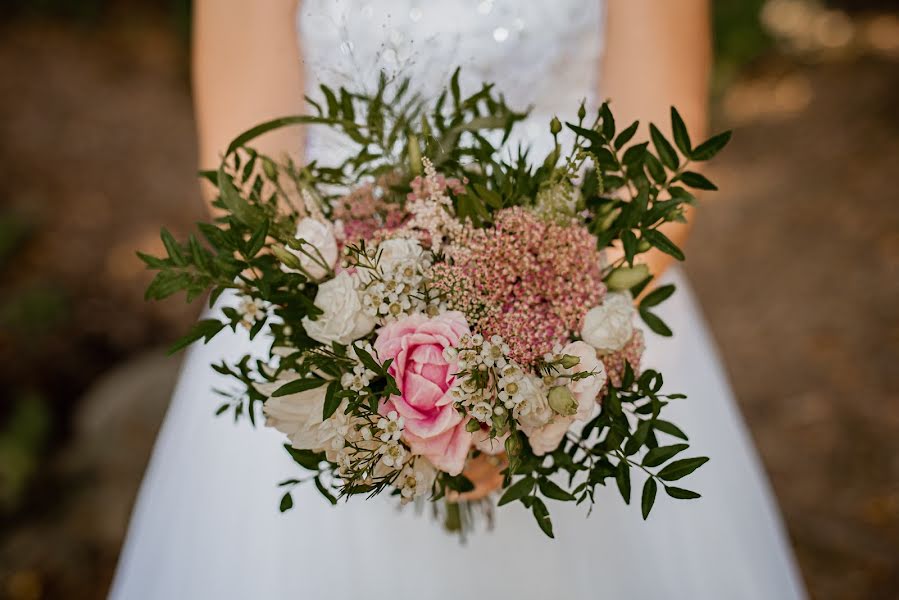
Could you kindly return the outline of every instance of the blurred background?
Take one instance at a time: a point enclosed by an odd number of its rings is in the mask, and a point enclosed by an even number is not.
[[[199,309],[178,299],[148,305],[141,297],[149,278],[133,252],[162,250],[157,235],[162,223],[184,235],[203,214],[193,173],[195,145],[189,90],[190,0],[3,0],[0,17],[0,599],[105,598],[136,491],[177,374],[178,357],[166,357],[162,349],[191,323]],[[717,64],[713,86],[715,128],[735,128],[734,141],[709,170],[723,191],[704,205],[688,250],[687,265],[776,492],[809,590],[816,599],[899,599],[899,185],[899,6],[890,1],[714,0]]]

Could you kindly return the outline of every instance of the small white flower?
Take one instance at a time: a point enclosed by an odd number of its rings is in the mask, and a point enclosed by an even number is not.
[[[266,304],[262,299],[245,296],[241,301],[239,309],[244,318],[245,321],[252,323],[266,318],[267,310]]]
[[[493,413],[493,408],[488,402],[480,401],[473,406],[470,411],[471,416],[482,423],[489,420]]]
[[[402,434],[404,423],[404,419],[395,411],[390,411],[387,416],[379,419],[377,426],[381,431],[379,438],[383,443],[392,442],[398,440]]]
[[[385,466],[393,468],[400,468],[404,462],[406,457],[406,451],[404,447],[398,443],[393,442],[382,445],[379,449],[379,451],[382,455],[381,461]]]
[[[421,457],[417,457],[413,465],[407,465],[397,478],[396,485],[401,492],[402,503],[406,503],[414,498],[428,494],[431,490],[437,473],[433,466],[426,460]]]

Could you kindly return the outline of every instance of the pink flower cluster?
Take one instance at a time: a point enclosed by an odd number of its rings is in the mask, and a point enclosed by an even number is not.
[[[410,185],[412,191],[406,196],[409,201],[424,200],[430,198],[432,194],[442,194],[449,190],[453,195],[457,196],[465,193],[464,182],[457,178],[446,178],[443,174],[438,174],[432,179],[427,177],[417,176],[411,180]]]
[[[377,235],[383,235],[401,227],[408,215],[399,204],[385,201],[382,197],[376,194],[376,190],[387,190],[391,182],[383,178],[375,183],[366,183],[355,188],[335,202],[333,207],[332,218],[343,223],[343,231],[340,241],[345,244],[371,240]]]
[[[598,397],[600,399],[605,396],[610,383],[616,387],[621,386],[625,370],[625,362],[629,363],[635,374],[639,376],[642,356],[645,348],[644,336],[642,330],[634,329],[633,335],[623,348],[610,354],[599,356],[608,374],[608,378]]]
[[[496,212],[494,227],[484,229],[466,227],[460,237],[446,251],[452,263],[444,268],[443,276],[434,278],[438,289],[443,286],[451,305],[463,311],[484,336],[501,335],[509,345],[512,358],[524,365],[533,364],[557,343],[565,343],[577,328],[585,312],[600,302],[605,292],[600,273],[600,257],[595,245],[595,239],[580,223],[561,224],[544,221],[520,206]],[[452,284],[464,279],[464,285]]]

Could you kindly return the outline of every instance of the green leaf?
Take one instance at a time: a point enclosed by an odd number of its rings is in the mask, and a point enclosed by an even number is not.
[[[671,116],[672,130],[675,143],[683,155],[687,157],[691,157],[692,150],[689,135],[685,124],[676,108],[671,106]]]
[[[251,228],[257,228],[261,223],[263,218],[259,210],[242,198],[233,183],[231,176],[225,172],[225,162],[223,161],[219,169],[218,185],[221,193],[221,199],[227,209],[235,219]]]
[[[656,315],[648,310],[641,307],[638,311],[642,319],[653,332],[665,337],[670,337],[673,333],[664,321]]]
[[[616,150],[619,150],[631,140],[637,131],[639,125],[639,121],[635,121],[623,131],[622,131],[614,141],[614,146]]]
[[[667,421],[657,419],[654,422],[654,429],[655,429],[672,436],[680,439],[687,440],[688,438],[684,432],[674,424]]]
[[[284,444],[283,446],[294,461],[295,463],[308,470],[316,471],[321,463],[325,458],[324,453],[317,453],[310,450],[303,450],[292,447],[290,444]]]
[[[249,240],[246,255],[248,258],[252,258],[256,256],[262,248],[268,234],[270,224],[268,219],[266,218],[254,233],[253,237]]]
[[[621,460],[617,465],[615,477],[619,491],[626,504],[630,503],[631,492],[630,471],[630,467],[625,460]]]
[[[640,307],[645,307],[647,308],[656,306],[671,296],[674,292],[676,288],[672,283],[667,285],[661,286],[646,295],[640,303]]]
[[[291,381],[281,386],[272,393],[272,397],[279,397],[298,393],[317,388],[328,382],[324,379],[308,378],[303,378]]]
[[[628,263],[632,263],[635,254],[637,249],[637,239],[635,234],[630,230],[625,230],[621,232],[620,238],[625,252],[625,257]]]
[[[173,354],[184,348],[194,342],[202,338],[207,342],[226,326],[226,324],[215,319],[204,319],[197,322],[186,335],[169,347],[168,354]]]
[[[148,268],[157,269],[163,269],[170,265],[163,259],[138,251],[136,253],[139,258],[146,264]]]
[[[282,497],[280,503],[279,509],[281,513],[285,512],[293,507],[293,503],[292,496],[290,492],[286,492]]]
[[[693,149],[689,156],[693,161],[705,161],[710,159],[715,156],[718,152],[725,147],[731,138],[732,132],[728,131],[714,136]]]
[[[687,489],[670,486],[666,486],[665,489],[666,493],[671,497],[677,499],[693,499],[700,498],[701,494]]]
[[[464,475],[460,474],[455,476],[445,476],[444,481],[449,488],[457,492],[462,493],[469,492],[475,489],[473,482]]]
[[[161,233],[161,238],[168,254],[168,255],[176,265],[181,266],[186,265],[186,261],[179,245],[172,235],[166,228],[162,228]]]
[[[600,112],[602,117],[602,133],[606,140],[611,140],[614,138],[616,130],[614,117],[609,107],[607,102],[601,106]]]
[[[331,417],[335,412],[339,406],[342,400],[337,393],[339,386],[338,382],[335,380],[329,383],[327,388],[323,405],[323,412],[322,419],[323,421]]]
[[[542,531],[550,538],[554,538],[552,523],[550,517],[549,512],[544,502],[539,498],[533,498],[532,511],[537,522]]]
[[[693,472],[709,460],[707,457],[696,457],[675,461],[669,464],[657,474],[659,477],[667,481],[677,480]]]
[[[665,253],[670,255],[678,260],[683,261],[685,257],[683,253],[667,236],[657,229],[646,229],[642,231],[642,237],[653,246]]]
[[[498,506],[502,506],[511,502],[518,500],[531,493],[535,484],[534,478],[530,476],[526,476],[509,486],[501,496],[497,504]]]
[[[333,505],[337,505],[337,500],[324,485],[321,481],[319,476],[315,476],[314,481],[315,485],[320,494],[324,497]]]
[[[647,519],[655,501],[657,490],[657,484],[654,478],[650,477],[646,481],[643,487],[641,498],[641,507],[643,519]]]
[[[648,171],[653,180],[658,184],[662,184],[666,181],[667,177],[666,173],[662,164],[655,156],[647,152],[645,156],[645,164]]]
[[[677,454],[688,448],[689,444],[675,444],[675,445],[655,447],[647,452],[643,459],[642,464],[647,467],[655,467],[662,464]]]
[[[591,142],[594,146],[601,147],[605,144],[605,141],[600,133],[568,122],[564,124],[571,130]]]
[[[359,346],[354,345],[353,350],[367,369],[377,373],[384,374],[385,370],[382,365],[378,364],[376,360],[365,350]]]
[[[682,182],[689,187],[696,189],[716,191],[718,188],[704,176],[696,172],[690,171],[685,171],[676,177],[675,179]]]
[[[545,497],[561,501],[571,501],[576,500],[574,496],[559,486],[551,480],[546,478],[541,478],[538,483],[540,491]]]
[[[460,88],[459,81],[460,69],[458,66],[451,77],[450,85],[452,97],[455,106],[458,111],[460,104]]]
[[[654,124],[650,124],[650,135],[659,157],[663,164],[673,171],[677,169],[680,163],[678,156],[674,148],[661,132]]]

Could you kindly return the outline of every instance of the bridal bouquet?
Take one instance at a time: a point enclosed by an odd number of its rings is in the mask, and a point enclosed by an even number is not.
[[[687,436],[663,415],[666,404],[684,396],[663,392],[663,374],[640,366],[644,340],[637,319],[659,335],[672,335],[653,309],[675,291],[669,284],[644,293],[653,277],[635,258],[654,247],[680,260],[684,255],[659,229],[666,222],[683,220],[683,206],[695,201],[690,189],[716,189],[689,164],[710,159],[728,142],[725,133],[694,146],[676,109],[671,111],[674,145],[652,124],[649,142],[631,143],[639,123],[618,130],[608,103],[590,118],[582,105],[564,148],[560,138],[564,124],[553,118],[546,133],[556,141],[546,157],[531,157],[526,147],[509,148],[510,131],[525,115],[510,109],[490,84],[467,98],[460,95],[457,70],[446,91],[430,105],[410,93],[408,82],[382,82],[372,94],[322,88],[323,101],[308,100],[315,114],[271,121],[244,133],[229,146],[218,171],[202,173],[218,187],[220,216],[181,243],[162,230],[167,257],[140,256],[157,274],[146,294],[156,300],[184,290],[189,301],[210,290],[209,304],[220,306],[215,317],[203,319],[174,348],[213,337],[226,328],[269,337],[269,352],[212,367],[241,384],[218,409],[256,422],[260,406],[266,424],[286,434],[286,450],[305,474],[283,482],[282,512],[293,507],[291,488],[308,480],[329,500],[389,493],[403,503],[418,499],[445,502],[447,520],[456,528],[468,522],[465,499],[474,486],[465,473],[473,461],[489,458],[504,475],[497,505],[521,501],[546,535],[554,535],[546,500],[594,504],[596,487],[613,480],[626,503],[631,500],[632,472],[642,478],[641,513],[648,516],[660,486],[671,498],[694,499],[699,494],[674,485],[708,459],[684,456]],[[268,130],[298,124],[322,126],[341,134],[349,150],[340,164],[296,164],[259,155],[248,143]]]

